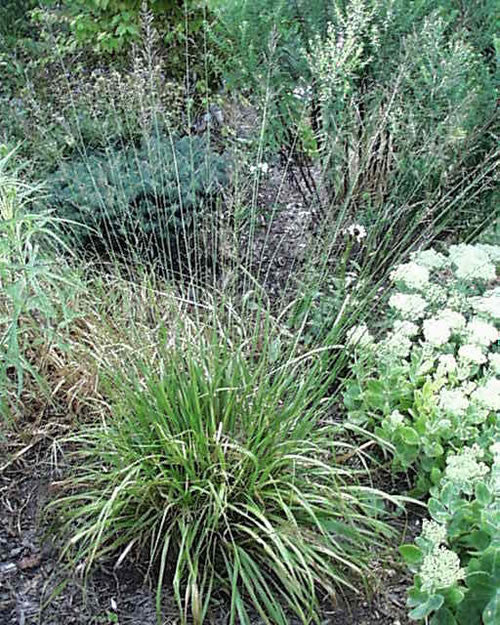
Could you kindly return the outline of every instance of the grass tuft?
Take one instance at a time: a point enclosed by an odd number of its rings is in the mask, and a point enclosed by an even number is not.
[[[87,428],[72,439],[78,446],[75,472],[63,483],[66,487],[50,507],[62,523],[68,540],[64,552],[88,571],[99,560],[114,557],[117,566],[136,555],[147,556],[148,568],[157,578],[157,609],[161,614],[163,586],[167,581],[172,587],[182,622],[203,623],[215,601],[227,600],[230,607],[229,623],[249,623],[256,613],[267,623],[287,624],[291,612],[304,623],[318,621],[318,598],[326,594],[334,598],[337,586],[355,587],[367,572],[368,545],[383,543],[392,533],[376,511],[382,495],[372,488],[361,486],[350,469],[335,461],[336,455],[345,452],[346,445],[337,440],[332,426],[317,425],[326,404],[321,401],[321,362],[309,359],[306,376],[303,358],[289,359],[281,365],[271,366],[265,355],[249,360],[245,343],[235,345],[211,333],[200,348],[165,348],[162,373],[143,363],[123,370],[107,382],[112,386],[111,417],[100,425]]]

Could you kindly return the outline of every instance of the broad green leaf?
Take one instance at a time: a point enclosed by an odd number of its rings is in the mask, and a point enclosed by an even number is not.
[[[419,620],[423,619],[427,617],[433,612],[437,611],[442,605],[444,601],[444,597],[440,594],[436,594],[438,595],[433,595],[424,603],[418,606],[409,612],[409,618],[413,620]]]
[[[482,615],[484,625],[498,625],[500,622],[500,588],[497,588],[496,592],[485,608]]]
[[[415,564],[419,563],[422,559],[422,552],[416,545],[408,544],[404,544],[406,545],[401,545],[398,549],[404,560],[408,564]]]
[[[435,615],[431,618],[430,625],[456,625],[457,622],[451,611],[447,608],[443,606],[439,610]]]
[[[411,427],[408,426],[401,428],[400,433],[401,431],[401,436],[404,442],[409,445],[418,445],[420,441],[420,438],[416,430]]]
[[[441,523],[449,521],[450,516],[448,512],[445,507],[438,499],[431,497],[428,502],[428,510],[433,519]]]
[[[475,489],[475,495],[478,502],[483,506],[485,506],[490,503],[492,495],[487,485],[483,482],[477,482]]]

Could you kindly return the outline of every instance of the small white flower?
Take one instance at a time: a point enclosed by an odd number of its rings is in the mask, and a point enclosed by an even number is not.
[[[441,389],[439,396],[439,407],[445,412],[457,416],[463,416],[465,413],[469,405],[469,401],[463,392],[459,389],[454,389],[450,390],[446,389]]]
[[[471,399],[475,401],[482,406],[492,411],[500,411],[500,379],[496,378],[491,378],[484,384],[476,389],[471,395]]]
[[[421,290],[426,287],[429,281],[429,269],[414,262],[409,263],[401,264],[391,273],[391,279],[399,283],[403,284],[410,289]]]
[[[464,447],[461,451],[456,454],[449,454],[446,460],[445,479],[458,485],[470,489],[470,485],[482,479],[489,471],[488,466],[483,462],[478,461],[483,457],[484,453],[479,445],[475,444],[471,447]]]
[[[348,332],[346,336],[346,341],[348,345],[353,346],[360,347],[365,347],[373,343],[373,337],[368,330],[366,324],[361,324],[351,328]]]
[[[439,589],[447,588],[455,584],[459,581],[465,578],[465,570],[460,567],[460,559],[456,553],[442,546],[440,546],[424,557],[420,570],[420,575],[422,579],[422,585],[421,587],[423,591],[433,591]]]
[[[396,309],[403,318],[419,318],[423,316],[427,305],[426,299],[417,294],[411,294],[395,293],[389,300],[389,306]]]
[[[445,525],[440,524],[433,520],[424,519],[422,528],[421,537],[427,540],[432,543],[436,547],[447,543],[447,529]]]
[[[395,410],[388,416],[387,421],[391,430],[393,430],[400,426],[404,424],[404,416],[397,410]]]
[[[500,334],[494,326],[482,320],[475,318],[466,325],[466,332],[469,343],[487,347],[492,343],[498,341],[500,337]]]
[[[448,262],[445,256],[441,253],[437,252],[432,248],[424,251],[413,253],[411,255],[412,260],[420,265],[429,269],[441,269],[446,266]]]
[[[395,320],[393,327],[393,332],[402,336],[410,337],[414,337],[419,333],[419,329],[418,325],[408,321]]]
[[[434,346],[441,346],[447,343],[451,336],[451,331],[447,322],[440,319],[431,319],[433,318],[424,320],[423,325],[423,329],[425,340],[430,344]]]
[[[453,331],[457,331],[462,329],[465,327],[466,321],[465,317],[460,313],[450,309],[451,308],[446,308],[439,312],[438,318],[446,322]]]
[[[500,375],[500,353],[490,353],[489,356],[489,360],[490,366],[493,371],[496,375]]]
[[[437,374],[440,375],[445,375],[449,373],[455,372],[457,369],[457,362],[455,358],[452,354],[444,354],[439,357],[438,361]]]
[[[355,238],[358,243],[364,238],[366,237],[367,233],[365,227],[359,224],[354,224],[348,227],[347,227],[345,231],[350,237]]]
[[[381,352],[384,356],[392,358],[405,358],[409,355],[412,345],[411,340],[406,336],[389,333],[380,344]]]
[[[250,168],[250,173],[260,172],[263,174],[267,174],[269,170],[269,165],[266,163],[260,163],[257,165],[251,165]]]
[[[483,250],[475,246],[463,244],[449,246],[449,257],[455,270],[455,274],[459,279],[468,280],[481,279],[487,281],[495,279],[496,274],[495,267],[492,263],[488,254]]]
[[[480,348],[476,345],[469,344],[465,344],[459,348],[458,353],[459,359],[465,363],[469,363],[482,364],[486,362],[486,356],[482,352]]]

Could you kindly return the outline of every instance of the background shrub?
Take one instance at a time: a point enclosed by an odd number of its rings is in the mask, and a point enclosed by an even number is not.
[[[166,267],[177,268],[184,262],[184,269],[202,261],[197,253],[210,255],[216,252],[215,242],[208,239],[204,250],[198,249],[202,242],[201,234],[210,237],[215,230],[216,214],[216,199],[228,182],[228,164],[225,158],[212,150],[206,138],[184,136],[173,141],[165,134],[143,140],[139,147],[132,145],[84,155],[77,159],[62,163],[58,171],[48,179],[49,198],[58,215],[71,221],[71,234],[79,244],[89,250],[137,258],[143,261],[160,260]]]
[[[386,222],[391,209],[404,207],[404,217],[394,222],[391,238],[394,243],[394,232],[405,233],[412,222],[441,216],[466,236],[491,216],[497,198],[490,159],[495,157],[496,78],[494,64],[484,46],[482,18],[450,1],[409,3],[399,0],[369,0],[251,3],[243,2],[217,2],[219,21],[219,44],[231,51],[231,64],[226,71],[229,83],[258,95],[255,99],[265,113],[268,150],[290,154],[297,151],[317,155],[322,174],[302,180],[309,202],[327,213],[347,205],[357,221],[374,228],[381,217]],[[473,206],[462,200],[459,211],[452,199],[471,194]],[[323,180],[328,184],[328,196],[321,199]],[[490,52],[494,37],[490,31]]]

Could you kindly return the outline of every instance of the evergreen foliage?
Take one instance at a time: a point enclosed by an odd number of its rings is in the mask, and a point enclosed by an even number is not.
[[[178,256],[186,253],[187,241],[193,237],[204,218],[214,218],[216,198],[228,181],[228,167],[226,158],[211,150],[205,138],[187,136],[171,141],[167,136],[159,136],[142,141],[139,147],[131,146],[84,155],[80,158],[61,163],[60,168],[48,180],[50,200],[58,215],[71,222],[70,229],[78,244],[110,253],[126,254],[139,253],[143,259],[159,259],[175,266],[179,260]]]

